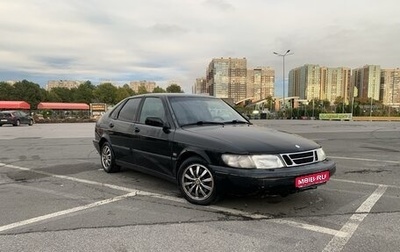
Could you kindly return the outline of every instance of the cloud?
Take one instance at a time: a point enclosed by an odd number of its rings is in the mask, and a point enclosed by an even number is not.
[[[293,0],[278,1],[266,0],[194,0],[190,1],[178,0],[120,0],[116,1],[96,0],[29,0],[0,1],[0,28],[2,35],[0,42],[0,80],[17,80],[25,78],[43,85],[50,79],[117,80],[121,82],[136,80],[150,80],[164,86],[172,80],[177,81],[189,93],[196,78],[205,76],[207,67],[212,58],[227,57],[247,58],[249,67],[268,66],[275,68],[277,85],[282,78],[282,58],[274,55],[272,51],[283,52],[290,49],[294,54],[286,59],[286,70],[306,64],[318,64],[330,67],[345,66],[354,68],[367,64],[379,64],[383,67],[399,67],[397,57],[400,53],[397,42],[400,38],[399,22],[397,16],[397,1],[387,0],[383,2],[354,0],[339,0],[328,7],[324,1],[312,0],[297,1]]]

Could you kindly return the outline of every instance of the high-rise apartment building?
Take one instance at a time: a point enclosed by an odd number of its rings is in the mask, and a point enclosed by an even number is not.
[[[364,99],[368,99],[372,98],[374,100],[379,100],[380,96],[381,69],[379,65],[366,65],[361,68],[353,69],[352,78],[352,82],[353,86],[357,88],[358,92],[358,97]]]
[[[259,67],[247,70],[247,97],[253,97],[253,100],[260,100],[264,99],[269,96],[274,96],[275,70],[271,68],[267,67]]]
[[[209,94],[216,97],[223,98],[231,98],[235,101],[238,101],[247,98],[247,88],[246,84],[247,78],[247,58],[240,59],[236,58],[214,58],[210,63],[207,69],[206,81]]]
[[[397,69],[382,69],[381,72],[380,93],[380,99],[384,105],[395,106],[400,106],[400,68],[395,68]]]
[[[64,88],[70,89],[74,88],[78,88],[80,85],[84,83],[84,81],[68,80],[49,80],[46,86],[46,90],[49,91],[53,88],[59,87]]]
[[[289,72],[289,79],[288,96],[297,96],[301,99],[310,100],[314,99],[327,100],[333,103],[338,97],[342,97],[345,103],[349,103],[349,95],[351,76],[351,69],[343,67],[332,68],[326,67],[321,67],[317,65],[309,64],[293,69]]]
[[[204,94],[208,93],[207,89],[207,85],[206,78],[202,77],[203,78],[197,78],[193,88],[193,92],[191,93],[198,94]]]
[[[144,87],[145,88],[147,92],[153,92],[156,86],[156,83],[154,82],[143,80],[141,81],[131,81],[129,85],[132,90],[136,93],[138,93],[140,87]]]
[[[351,69],[344,67],[331,68],[323,67],[321,70],[321,100],[327,100],[333,103],[340,96],[347,105],[351,102],[351,98],[349,94],[351,87],[350,82],[351,84]]]
[[[311,100],[315,98],[320,100],[322,96],[321,91],[321,67],[318,65],[314,65],[308,64],[291,70],[290,69],[289,75],[288,96],[296,96],[302,100],[306,99],[307,100]]]

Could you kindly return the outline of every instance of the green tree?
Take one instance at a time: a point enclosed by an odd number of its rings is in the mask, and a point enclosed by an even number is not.
[[[118,102],[117,97],[117,87],[116,87],[110,83],[105,83],[98,85],[96,89],[94,91],[94,98],[96,102],[100,102],[112,105],[116,104]]]
[[[13,87],[9,84],[5,82],[0,82],[0,100],[5,100],[5,101],[9,100],[13,100],[12,96],[13,94]]]
[[[31,106],[31,109],[36,109],[38,104],[43,100],[43,93],[41,88],[40,85],[26,80],[22,80],[24,81],[17,82],[13,85],[12,86],[13,90],[12,88],[11,96],[13,100],[20,100],[28,102]]]
[[[86,82],[78,86],[74,94],[73,99],[74,102],[82,103],[86,103],[88,104],[92,102],[94,98],[94,94],[95,87],[90,81],[86,81]]]
[[[128,92],[129,96],[131,96],[135,95],[135,93],[133,89],[127,84],[124,84],[122,88],[123,88]]]
[[[56,88],[52,88],[49,92],[49,96],[50,98],[54,98],[57,100],[49,100],[52,102],[64,102],[68,103],[70,102],[74,102],[74,97],[77,89],[75,88],[70,89],[63,87],[54,87]]]
[[[46,91],[43,102],[62,102],[62,100],[58,95],[56,92],[49,90],[51,91]]]
[[[144,85],[140,85],[138,88],[138,94],[144,94],[149,93]]]
[[[176,84],[172,84],[170,85],[166,88],[166,92],[169,93],[183,93],[183,91],[182,91],[180,86]]]
[[[167,93],[165,92],[167,91],[162,88],[158,86],[154,88],[153,93]]]
[[[120,101],[130,96],[130,94],[129,90],[123,87],[119,87],[116,92],[116,101]]]

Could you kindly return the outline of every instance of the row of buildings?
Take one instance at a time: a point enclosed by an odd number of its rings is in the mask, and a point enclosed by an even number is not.
[[[400,106],[400,68],[387,69],[383,69],[378,65],[368,65],[355,69],[351,69],[347,67],[328,67],[310,64],[307,64],[290,70],[288,76],[288,85],[287,100],[291,97],[295,97],[299,100],[310,101],[316,99],[323,100],[327,100],[333,103],[339,99],[346,104],[352,103],[353,98],[356,97],[366,100],[370,100],[381,101],[384,105],[395,106]],[[229,98],[237,103],[241,101],[248,100],[254,102],[262,100],[270,96],[278,100],[282,100],[282,97],[275,97],[275,70],[270,67],[264,67],[248,68],[246,58],[213,58],[207,68],[205,77],[197,78],[193,87],[192,93],[203,94],[207,94],[221,98]],[[84,81],[60,80],[47,82],[46,89],[50,90],[55,87],[60,87],[71,88],[78,87]],[[128,84],[137,94],[139,89],[144,87],[148,92],[152,92],[156,88],[156,83],[151,81],[132,81]]]
[[[365,99],[372,99],[377,101],[381,101],[384,105],[400,106],[400,69],[381,69],[379,65],[367,65],[363,67],[355,69],[351,69],[346,67],[339,67],[335,68],[316,65],[307,64],[289,71],[288,94],[289,97],[297,97],[297,99],[309,101],[314,99],[327,100],[333,103],[338,99],[349,105],[354,97]],[[269,67],[248,68],[246,58],[215,58],[209,64],[206,71],[206,76],[197,79],[193,89],[193,93],[204,93],[223,98],[231,98],[236,102],[248,99],[255,101],[262,100],[269,96],[274,97],[275,85],[275,71]]]
[[[346,104],[351,103],[354,97],[366,100],[370,99],[380,101],[385,105],[396,106],[400,105],[400,68],[390,69],[383,69],[378,65],[367,65],[360,68],[354,69],[344,67],[332,68],[309,64],[290,70],[289,75],[288,96],[297,96],[301,99],[309,100],[316,99],[326,100],[333,102],[340,96]]]

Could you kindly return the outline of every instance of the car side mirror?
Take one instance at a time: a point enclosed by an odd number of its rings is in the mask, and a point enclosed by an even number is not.
[[[164,123],[162,119],[158,117],[147,117],[145,120],[145,124],[147,125],[159,127],[163,127],[164,125]]]
[[[169,133],[171,128],[168,122],[164,122],[161,118],[157,117],[147,117],[144,124],[157,127],[162,127],[164,132],[167,133]]]

